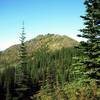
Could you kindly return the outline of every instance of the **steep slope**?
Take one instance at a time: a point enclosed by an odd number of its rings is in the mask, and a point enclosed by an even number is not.
[[[33,52],[34,52],[38,49],[42,47],[46,46],[48,47],[50,51],[52,51],[63,48],[63,47],[66,48],[72,47],[76,45],[78,42],[72,39],[67,36],[63,35],[65,36],[50,34],[46,34],[48,35],[40,35],[35,38],[28,41],[26,41],[27,51],[29,56],[31,56]],[[0,65],[1,67],[3,63],[4,66],[4,64],[8,64],[15,63],[17,60],[18,62],[18,52],[20,45],[19,43],[18,45],[14,45],[2,52],[0,59]]]

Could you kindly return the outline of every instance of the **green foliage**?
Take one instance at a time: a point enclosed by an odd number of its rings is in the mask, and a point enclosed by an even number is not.
[[[82,35],[77,35],[80,37],[86,38],[87,40],[86,42],[82,41],[81,43],[80,41],[79,49],[82,53],[83,51],[83,58],[79,58],[81,59],[77,62],[81,63],[82,67],[83,65],[85,69],[85,74],[92,78],[93,79],[97,80],[95,81],[100,81],[100,60],[99,62],[100,54],[100,7],[95,5],[100,5],[100,4],[99,0],[98,1],[96,0],[85,0],[84,5],[85,3],[86,9],[86,15],[84,16],[80,16],[86,21],[84,22],[85,28],[80,30],[82,33]]]
[[[26,52],[26,46],[24,45],[25,46],[21,45],[22,49],[19,49],[21,54],[20,59],[21,63],[18,63],[16,64],[12,67],[7,67],[9,69],[5,69],[6,67],[4,68],[0,76],[0,88],[1,86],[0,94],[3,94],[1,98],[0,99],[3,100],[48,100],[79,100],[86,100],[88,97],[88,100],[94,100],[94,97],[99,98],[100,90],[98,89],[97,89],[96,85],[92,85],[94,84],[92,80],[88,79],[87,77],[83,77],[84,69],[85,71],[84,67],[82,67],[80,63],[78,65],[77,62],[79,59],[81,62],[84,57],[79,51],[72,47],[70,48],[62,48],[54,50],[50,50],[49,46],[47,45],[43,45],[32,53],[30,56],[23,52],[25,51]],[[77,58],[78,55],[81,59]],[[4,64],[7,66],[7,63]],[[23,64],[24,62],[25,61],[25,64]],[[73,58],[74,56],[74,60]],[[74,62],[74,66],[73,64]],[[24,72],[23,70],[24,68]]]
[[[0,100],[12,100],[13,96],[14,92],[15,94],[14,88],[15,90],[15,68],[11,66],[6,67],[1,73],[0,71]]]
[[[32,55],[33,56],[32,59],[31,64],[33,65],[31,69],[31,74],[34,82],[35,81],[39,81],[43,90],[45,90],[43,91],[47,93],[45,94],[51,97],[51,98],[56,98],[58,89],[59,88],[59,91],[62,91],[62,89],[64,86],[65,82],[69,82],[73,80],[72,75],[72,58],[75,54],[76,52],[74,48],[63,48],[59,50],[53,51],[49,51],[48,47],[43,47],[41,48]],[[63,92],[59,92],[62,93],[63,95]],[[56,99],[52,99],[54,100]],[[58,85],[59,83],[59,86]]]
[[[47,73],[55,74],[54,77],[56,78],[58,75],[59,79],[60,80],[61,80],[63,76],[64,80],[69,81],[71,77],[70,76],[71,67],[70,67],[72,63],[72,57],[75,53],[75,52],[74,48],[62,48],[61,50],[57,50],[53,52],[50,52],[48,48],[46,47],[44,47],[40,49],[33,54],[33,56],[32,61],[34,65],[33,65],[31,70],[32,72],[30,73],[34,74],[31,76],[36,76],[38,80],[41,76],[43,77],[42,78],[46,76],[47,71],[52,71]],[[44,76],[42,76],[43,74]]]
[[[26,94],[28,90],[29,92],[31,89],[32,83],[31,78],[29,74],[27,68],[28,70],[27,56],[28,58],[25,44],[25,37],[24,26],[24,22],[23,25],[21,36],[20,39],[21,43],[19,51],[19,55],[20,59],[19,65],[16,71],[16,92],[18,96],[17,97],[18,100],[22,100],[20,99],[25,100],[23,99],[28,97],[26,96],[30,94]]]
[[[63,90],[64,90],[65,94],[68,96],[68,100],[99,100],[100,90],[98,89],[97,88],[97,87],[94,80],[86,79],[88,80],[84,79],[80,79],[80,81],[76,81],[69,83],[66,84]],[[89,83],[85,83],[84,81],[89,81]],[[98,93],[99,91],[99,95]]]
[[[49,97],[50,98],[56,100],[54,99],[59,98],[62,92],[60,92],[59,97],[57,94],[59,91],[62,91],[62,86],[64,86],[65,81],[70,81],[71,79],[70,73],[71,71],[69,66],[71,66],[72,61],[72,57],[74,54],[75,53],[73,48],[61,48],[65,45],[61,45],[64,43],[69,41],[69,44],[71,46],[72,46],[77,42],[69,38],[65,37],[66,38],[56,35],[51,35],[41,36],[36,39],[33,40],[25,43],[24,40],[25,39],[24,28],[23,31],[21,35],[21,45],[16,46],[16,45],[8,49],[1,53],[0,58],[0,69],[1,73],[0,84],[1,89],[0,94],[2,97],[0,96],[2,99],[3,100],[7,99],[8,100],[16,100],[23,99],[25,98],[29,100],[31,95],[34,95],[36,91],[39,91],[41,85],[41,91],[43,87],[43,89],[45,92],[46,93],[45,96],[48,95]],[[13,72],[8,71],[9,70],[5,67],[9,65],[10,65],[15,69],[11,71]],[[55,41],[60,44],[56,47],[53,46],[55,45],[53,45]],[[34,47],[34,50],[30,49],[31,45]],[[31,44],[34,44],[35,41],[36,45],[33,45]],[[53,47],[55,49],[50,49]],[[5,72],[7,69],[7,73],[5,73]],[[18,50],[19,51],[21,52],[18,53]],[[34,46],[37,46],[37,48],[35,47]],[[11,78],[12,80],[12,81],[10,80]],[[72,41],[71,43],[70,40]],[[28,51],[28,55],[27,53]]]
[[[78,49],[72,48],[78,43],[74,40],[66,36],[55,35],[53,34],[48,33],[47,35],[40,35],[36,38],[26,42],[25,41],[24,23],[23,26],[21,35],[20,39],[21,43],[22,44],[13,46],[2,52],[0,52],[0,100],[99,100],[100,98],[100,88],[98,84],[95,83],[98,81],[100,82],[100,28],[100,1],[98,0],[85,0],[84,5],[85,3],[86,9],[86,15],[81,17],[85,20],[84,24],[85,28],[80,30],[83,34],[77,36],[82,37],[87,39],[87,41],[83,41],[79,43]],[[89,77],[86,76],[88,75]]]
[[[62,48],[63,47],[67,48],[72,47],[77,44],[78,44],[78,42],[72,39],[67,36],[65,36],[50,34],[52,35],[40,35],[35,38],[25,42],[25,44],[27,51],[27,55],[30,57],[33,53],[34,52],[38,50],[40,48],[47,45],[50,50],[50,51],[54,51],[58,49],[58,50]],[[16,45],[14,45],[10,47],[4,51],[2,52],[0,62],[0,67],[2,64],[2,68],[3,66],[7,66],[5,64],[5,62],[9,64],[16,65],[14,64],[19,63],[19,56],[18,56],[19,54],[20,44]]]

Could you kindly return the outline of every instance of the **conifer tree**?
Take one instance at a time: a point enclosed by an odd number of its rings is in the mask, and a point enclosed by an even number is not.
[[[82,33],[81,35],[78,35],[79,37],[86,38],[87,41],[85,42],[86,41],[81,41],[79,47],[78,47],[81,51],[83,54],[84,58],[81,59],[80,57],[79,60],[84,67],[85,65],[85,74],[89,76],[89,78],[94,79],[95,79],[95,80],[100,82],[100,0],[85,0],[84,4],[86,7],[86,14],[85,16],[81,16],[82,20],[83,18],[85,22],[84,21],[85,28],[80,30]]]
[[[20,39],[21,43],[19,51],[20,63],[19,68],[17,68],[18,71],[17,72],[18,76],[17,74],[17,79],[16,80],[17,86],[16,90],[18,95],[18,100],[22,99],[23,100],[24,100],[25,97],[26,99],[28,94],[29,96],[28,91],[32,90],[31,89],[32,83],[30,76],[28,72],[27,58],[27,54],[25,42],[25,38],[24,25],[24,21],[23,24],[22,31]]]

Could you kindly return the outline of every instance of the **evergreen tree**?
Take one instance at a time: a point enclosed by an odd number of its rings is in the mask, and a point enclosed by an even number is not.
[[[24,25],[24,21],[23,24],[22,31],[20,39],[21,43],[19,51],[20,56],[19,54],[20,60],[20,64],[18,68],[16,70],[16,75],[17,73],[16,78],[16,82],[17,86],[16,90],[18,95],[18,100],[22,100],[20,99],[25,100],[24,98],[26,98],[26,99],[27,100],[27,97],[28,98],[30,94],[27,92],[31,91],[32,85],[32,81],[28,72],[27,56],[27,53],[25,43],[25,38]],[[29,98],[28,100],[30,100]]]
[[[82,53],[83,51],[83,57],[79,58],[80,63],[84,66],[85,66],[85,72],[87,73],[84,73],[90,77],[90,78],[95,79],[95,80],[100,82],[100,0],[85,0],[84,4],[86,7],[86,14],[85,16],[81,16],[81,18],[82,18],[86,21],[84,22],[85,28],[80,30],[82,33],[81,35],[78,35],[79,37],[86,38],[87,41],[86,42],[84,41],[80,42],[80,44],[78,48],[79,48],[79,51],[80,49]]]

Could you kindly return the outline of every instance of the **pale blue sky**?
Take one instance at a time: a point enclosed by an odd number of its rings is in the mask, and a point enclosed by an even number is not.
[[[22,22],[24,19],[25,25],[25,31],[27,34],[26,36],[28,40],[35,37],[40,34],[52,33],[64,35],[67,35],[79,41],[80,39],[75,36],[79,33],[80,33],[78,30],[83,27],[83,22],[81,18],[80,19],[80,15],[83,15],[85,11],[83,3],[84,0],[0,0],[0,50],[2,50],[12,45],[13,44],[19,43],[19,34],[21,31]]]

